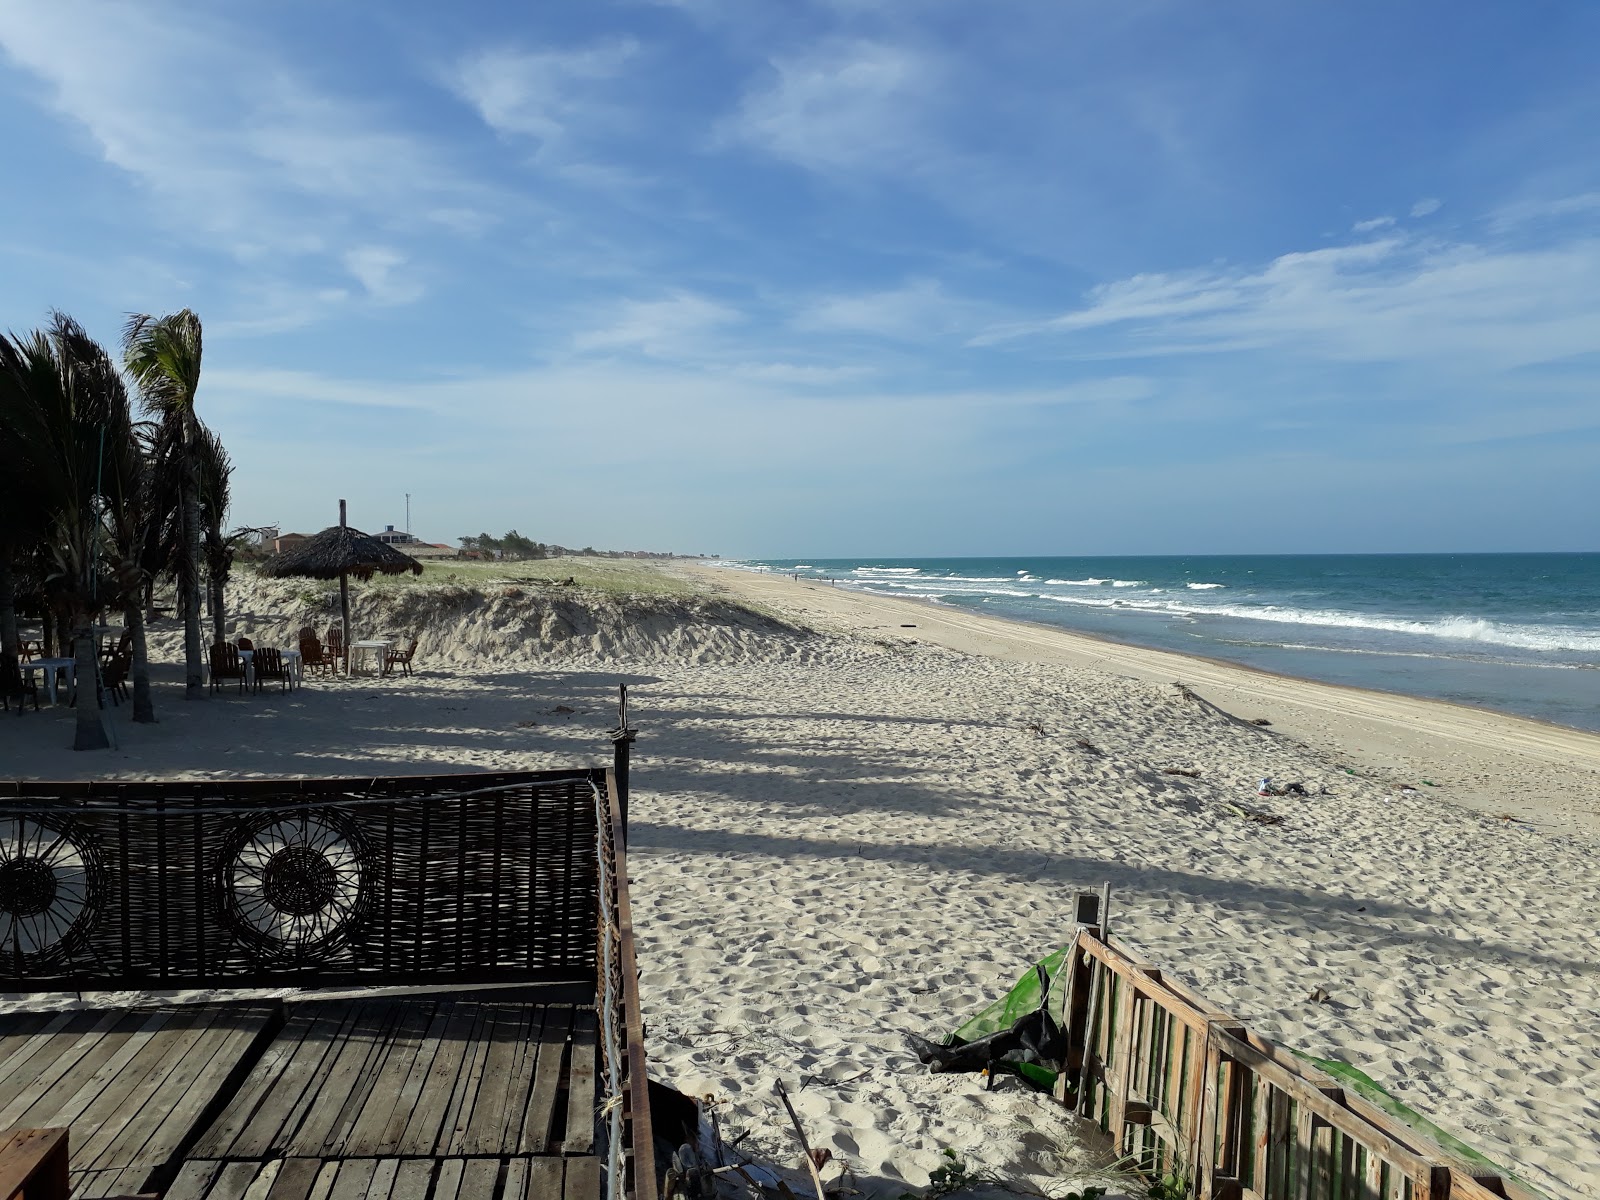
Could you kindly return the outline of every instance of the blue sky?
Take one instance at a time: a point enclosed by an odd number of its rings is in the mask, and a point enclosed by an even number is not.
[[[1583,0],[1340,0],[1338,4],[1172,0],[597,0],[528,4],[305,3],[249,5],[0,0],[0,103],[8,180],[0,192],[0,325],[22,331],[61,307],[114,343],[126,312],[196,308],[208,330],[201,410],[236,458],[234,521],[312,530],[332,521],[341,495],[363,528],[401,522],[410,491],[414,530],[432,541],[511,526],[544,541],[730,554],[1145,553],[1595,549],[1600,470],[1600,6]]]

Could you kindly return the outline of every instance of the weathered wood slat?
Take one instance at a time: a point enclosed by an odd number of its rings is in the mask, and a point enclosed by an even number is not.
[[[569,1158],[566,1163],[564,1191],[564,1200],[595,1200],[600,1194],[600,1165],[598,1159],[591,1157]]]
[[[27,1065],[11,1072],[5,1084],[7,1090],[0,1093],[0,1129],[22,1124],[26,1116],[34,1126],[45,1125],[34,1109],[43,1101],[52,1115],[62,1107],[62,1097],[52,1094],[62,1080],[70,1074],[84,1056],[95,1053],[105,1037],[130,1015],[118,1012],[82,1012],[53,1034],[32,1042]],[[93,1070],[98,1070],[102,1060],[97,1055],[93,1060]]]
[[[528,1160],[528,1174],[526,1200],[565,1200],[565,1173],[568,1165],[565,1159],[553,1157],[537,1157]],[[506,1200],[514,1200],[508,1196]]]
[[[568,1079],[566,1126],[564,1148],[566,1155],[588,1154],[594,1149],[597,1100],[596,1081],[597,1044],[597,1014],[591,1009],[578,1009],[574,1016],[571,1063]]]
[[[291,1009],[287,1023],[268,1046],[233,1099],[202,1136],[192,1152],[192,1157],[204,1159],[224,1159],[236,1153],[236,1142],[241,1133],[249,1126],[258,1110],[274,1092],[280,1071],[296,1054],[317,1023],[318,1012],[311,1006],[296,1006]]]
[[[465,1001],[457,1001],[452,1004],[445,1032],[411,1114],[400,1147],[403,1156],[437,1154],[444,1113],[455,1092],[469,1038],[478,1016],[478,1006]]]
[[[436,1004],[421,1043],[407,1070],[405,1081],[399,1090],[394,1107],[379,1141],[378,1152],[385,1155],[398,1154],[406,1143],[406,1134],[418,1100],[432,1073],[433,1062],[440,1051],[454,1015],[453,1004],[447,1001]]]
[[[303,1158],[283,1159],[267,1195],[267,1200],[309,1200],[320,1173],[322,1165],[318,1160]]]
[[[553,1006],[546,1011],[541,1032],[532,1090],[526,1110],[518,1147],[521,1153],[544,1154],[550,1152],[555,1114],[555,1104],[568,1053],[573,1009]]]
[[[230,1005],[207,1033],[205,1040],[189,1052],[197,1070],[176,1081],[170,1078],[164,1091],[168,1096],[181,1084],[183,1092],[169,1107],[167,1118],[157,1126],[149,1140],[141,1146],[124,1146],[122,1151],[132,1163],[166,1164],[193,1132],[206,1111],[218,1103],[222,1088],[233,1077],[252,1050],[258,1048],[270,1023],[277,1019],[278,1004]]]
[[[432,1160],[411,1159],[401,1161],[391,1191],[390,1200],[427,1200],[432,1183],[435,1164]]]
[[[464,1172],[464,1163],[460,1158],[445,1159],[440,1165],[436,1176],[433,1200],[457,1200]]]
[[[494,1200],[501,1166],[498,1158],[472,1158],[466,1160],[457,1200]],[[597,1196],[587,1200],[597,1200]]]
[[[316,1098],[321,1077],[339,1057],[345,1046],[345,1041],[360,1019],[358,1006],[318,1003],[316,1019],[293,1053],[278,1068],[260,1103],[235,1138],[229,1157],[265,1158],[274,1147],[282,1147],[298,1128]]]
[[[397,1005],[390,1001],[363,1001],[354,1003],[355,1021],[348,1028],[337,1056],[317,1080],[314,1098],[300,1124],[286,1140],[274,1144],[288,1154],[309,1157],[335,1156],[340,1126],[352,1101],[358,1108],[370,1090],[369,1071],[375,1071],[387,1049],[389,1037],[398,1015]]]
[[[395,1111],[419,1053],[426,1044],[426,1035],[437,1007],[435,1003],[412,1002],[404,1005],[400,1022],[359,1117],[350,1128],[344,1143],[344,1153],[354,1157],[372,1157],[378,1154],[389,1122]]]
[[[463,1144],[483,1080],[483,1073],[499,1013],[496,1005],[474,1002],[474,1023],[462,1056],[462,1061],[450,1099],[441,1115],[439,1135],[436,1152],[441,1155],[463,1156]]]
[[[87,1168],[103,1169],[132,1165],[103,1160],[102,1154],[132,1120],[153,1128],[165,1114],[159,1106],[145,1103],[158,1093],[161,1081],[189,1039],[215,1019],[215,1011],[191,1015],[161,1010],[159,1027],[155,1016],[130,1037],[77,1098],[62,1113],[62,1119],[84,1131],[74,1149],[75,1161]],[[90,1090],[99,1087],[97,1092],[79,1112],[71,1112]]]
[[[505,1152],[506,1108],[515,1106],[509,1099],[518,1074],[517,1065],[528,1039],[529,1018],[538,1012],[529,1006],[497,1007],[495,1023],[490,1031],[482,1081],[468,1121],[458,1120],[455,1141],[466,1155],[495,1155]]]

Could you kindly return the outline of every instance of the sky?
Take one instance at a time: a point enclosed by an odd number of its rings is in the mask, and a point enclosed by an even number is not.
[[[195,309],[207,331],[199,410],[235,459],[233,523],[311,532],[335,521],[340,497],[362,529],[405,524],[429,542],[512,528],[543,542],[742,556],[1600,550],[1600,5],[1586,0],[1348,0],[1312,6],[1264,0],[552,0],[541,3],[279,0],[270,5],[0,0],[0,328],[21,333],[63,309],[112,346],[128,313]]]

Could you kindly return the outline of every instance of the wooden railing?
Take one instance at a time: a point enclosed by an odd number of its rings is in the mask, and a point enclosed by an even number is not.
[[[596,833],[594,789],[607,787],[604,770],[375,778],[88,783],[0,782],[0,991],[239,986],[579,982],[595,977]]]
[[[1063,1012],[1069,1046],[1056,1094],[1106,1133],[1123,1162],[1152,1180],[1179,1179],[1185,1191],[1204,1200],[1538,1200],[1537,1193],[1479,1166],[1463,1161],[1348,1090],[1316,1067],[1282,1051],[1153,966],[1101,935],[1098,894],[1078,896],[1077,930],[1067,959]]]

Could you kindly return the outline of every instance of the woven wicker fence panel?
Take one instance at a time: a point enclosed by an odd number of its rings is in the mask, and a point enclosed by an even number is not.
[[[0,799],[0,990],[300,984],[593,980],[598,929],[595,788],[605,786],[599,772],[370,780],[100,786],[12,785]]]

